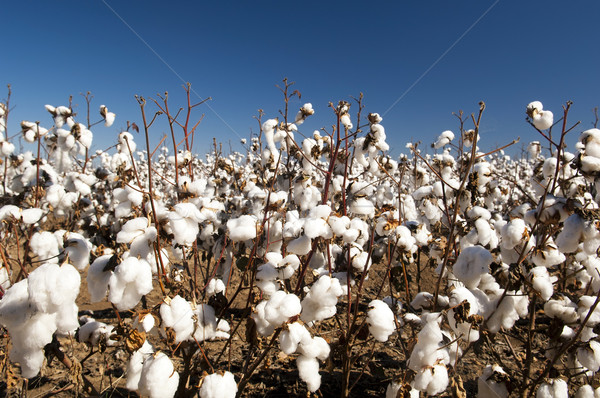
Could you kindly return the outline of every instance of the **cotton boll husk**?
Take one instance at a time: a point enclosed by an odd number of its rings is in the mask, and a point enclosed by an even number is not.
[[[467,288],[476,288],[480,281],[483,274],[489,273],[489,266],[492,262],[493,258],[490,252],[481,246],[477,245],[477,246],[468,247],[461,251],[453,267],[453,273],[460,281],[464,283]]]
[[[167,327],[171,327],[176,332],[175,345],[190,338],[194,330],[193,310],[189,302],[177,294],[169,303],[166,302],[162,303],[160,309],[160,313],[163,324]]]
[[[168,356],[161,352],[148,356],[143,363],[141,375],[139,383],[139,388],[140,394],[147,395],[153,398],[166,398],[174,396],[178,386],[179,380],[179,374],[175,371],[172,363]]]
[[[199,394],[201,398],[235,398],[238,388],[233,374],[227,371],[222,373],[213,373],[203,378]]]
[[[115,269],[109,280],[109,287],[110,289],[108,298],[121,311],[130,309],[136,306],[143,295],[148,294],[152,289],[152,274],[150,266],[146,260],[128,257],[119,264]]]
[[[320,387],[321,381],[321,377],[319,373],[319,363],[317,359],[313,357],[308,357],[301,354],[297,359],[297,365],[299,373],[300,378],[306,383],[309,391],[314,392]]]
[[[92,302],[97,302],[103,300],[108,291],[108,285],[113,271],[104,271],[104,269],[108,264],[108,263],[113,256],[112,254],[108,254],[96,258],[89,268],[87,275],[87,281],[88,291],[90,294]]]

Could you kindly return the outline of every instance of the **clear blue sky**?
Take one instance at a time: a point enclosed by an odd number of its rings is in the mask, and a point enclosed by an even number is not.
[[[364,92],[366,111],[383,113],[396,103],[385,115],[384,123],[393,155],[404,151],[405,142],[415,139],[429,145],[443,129],[458,130],[454,111],[476,112],[480,99],[488,103],[482,126],[481,149],[490,149],[520,135],[523,144],[540,137],[525,122],[525,107],[529,101],[539,100],[558,117],[566,99],[574,102],[571,120],[581,120],[583,124],[572,133],[570,143],[594,121],[592,108],[600,104],[600,4],[597,0],[528,2],[509,0],[431,1],[410,2],[318,1],[201,1],[32,0],[5,2],[2,6],[3,44],[0,51],[0,99],[6,98],[5,84],[13,85],[9,132],[16,133],[20,120],[39,120],[48,128],[52,121],[43,108],[44,104],[64,105],[71,93],[81,118],[86,112],[80,92],[92,91],[94,120],[100,103],[118,114],[113,128],[95,127],[95,148],[110,146],[128,119],[141,125],[134,94],[150,97],[169,91],[173,109],[184,104],[181,84],[188,80],[199,97],[213,97],[209,107],[202,105],[195,116],[206,113],[196,139],[198,153],[208,150],[213,137],[239,150],[238,139],[258,130],[258,123],[252,118],[260,107],[268,117],[276,117],[283,106],[282,97],[275,85],[287,76],[302,94],[302,100],[291,103],[292,115],[303,102],[311,102],[317,113],[301,127],[304,135],[335,122],[328,104]],[[166,131],[164,123],[150,130],[155,144]]]

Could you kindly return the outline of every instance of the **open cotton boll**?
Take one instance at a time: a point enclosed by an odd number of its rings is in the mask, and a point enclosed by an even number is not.
[[[138,390],[142,372],[144,361],[154,353],[154,349],[152,345],[146,340],[140,348],[132,354],[127,366],[127,374],[126,389],[133,391]]]
[[[250,215],[242,215],[242,216],[228,220],[227,223],[228,237],[234,242],[238,242],[253,239],[257,236],[257,217]]]
[[[586,346],[577,349],[577,358],[580,363],[586,368],[591,371],[595,373],[600,369],[600,343],[594,340],[589,340]]]
[[[565,220],[563,228],[556,238],[556,243],[559,249],[563,253],[572,253],[576,251],[585,229],[585,220],[577,214],[573,214]]]
[[[353,200],[350,205],[350,212],[356,215],[363,215],[368,216],[372,218],[375,214],[375,207],[372,201],[364,197],[358,197]]]
[[[193,337],[196,341],[201,342],[206,340],[210,340],[216,337],[217,331],[217,321],[214,309],[213,307],[207,304],[200,304],[193,312],[195,316],[196,320],[196,328],[194,332]]]
[[[580,297],[578,304],[577,313],[581,319],[585,319],[588,314],[590,309],[595,301],[595,296],[589,296],[585,295]],[[597,306],[592,313],[586,325],[586,326],[593,327],[600,323],[600,306]]]
[[[564,254],[557,248],[552,239],[553,238],[548,238],[546,242],[543,247],[534,249],[534,253],[535,253],[532,257],[532,261],[536,266],[551,267],[560,264],[564,262],[566,258]]]
[[[357,244],[353,244],[350,248],[350,256],[352,267],[361,272],[369,269],[372,263],[372,259],[368,252],[363,250],[362,247],[358,246]]]
[[[568,386],[565,380],[559,379],[549,379],[548,382],[542,383],[537,390],[536,395],[537,398],[568,398]]]
[[[369,303],[369,309],[367,317],[367,322],[369,326],[369,331],[377,341],[383,342],[387,341],[390,335],[395,331],[394,314],[387,304],[380,300],[374,300]]]
[[[0,270],[0,287],[6,291],[11,285],[10,277],[6,267],[1,265]]]
[[[544,313],[550,317],[554,318],[558,318],[566,323],[570,324],[575,322],[580,318],[577,312],[578,308],[576,304],[571,301],[567,296],[561,296],[557,299],[552,299],[547,301],[544,305]]]
[[[172,300],[165,300],[165,302],[161,304],[160,311],[162,322],[165,327],[171,327],[174,331],[176,335],[174,343],[177,344],[190,338],[194,330],[193,310],[189,302],[177,294]]]
[[[553,283],[559,279],[555,276],[550,276],[546,267],[542,266],[532,268],[529,275],[532,280],[532,284],[534,289],[539,292],[545,302],[550,299],[554,292]]]
[[[199,224],[205,220],[205,218],[197,207],[192,203],[179,203],[174,206],[174,211],[169,213],[168,218],[176,243],[177,243],[183,246],[191,246],[195,241],[199,231]]]
[[[148,356],[143,363],[139,384],[139,390],[140,394],[146,395],[152,398],[166,398],[175,396],[179,382],[179,374],[175,371],[172,363],[168,356],[161,352]]]
[[[122,311],[130,309],[136,306],[143,295],[148,294],[152,289],[152,274],[150,266],[146,260],[128,257],[119,264],[115,269],[109,280],[109,293],[108,298],[111,303],[115,304],[118,310]]]
[[[61,266],[55,263],[44,263],[29,274],[28,281],[29,302],[31,307],[36,311],[47,313],[53,313],[58,311],[61,307],[74,302],[79,292],[80,282],[80,275],[74,267],[66,263]]]
[[[89,265],[90,255],[92,245],[88,239],[77,233],[71,232],[66,235],[67,238],[65,242],[65,253],[68,257],[70,262],[79,270],[82,270]]]
[[[588,384],[585,384],[578,389],[576,395],[575,393],[575,398],[600,398],[600,387],[599,387],[594,390],[594,388]]]
[[[107,295],[109,282],[113,271],[104,271],[104,268],[108,266],[109,262],[113,256],[112,254],[108,254],[96,258],[89,268],[87,275],[87,281],[88,291],[90,294],[92,302],[97,302],[102,300]]]
[[[298,348],[298,345],[303,341],[309,342],[312,338],[310,334],[304,325],[298,322],[294,322],[285,326],[285,330],[282,331],[279,338],[280,343],[280,347],[285,354],[288,355],[295,353]]]
[[[109,339],[113,331],[114,327],[88,317],[86,324],[81,325],[77,333],[78,341],[89,344],[93,347],[97,346],[101,340],[108,346],[115,346],[119,342]]]
[[[100,114],[105,121],[105,125],[106,127],[110,127],[114,123],[115,117],[116,116],[113,112],[109,112],[106,106],[101,104],[100,109]]]
[[[211,279],[207,286],[205,291],[208,297],[211,297],[219,293],[220,293],[224,292],[226,287],[223,281],[220,279],[212,278],[214,279]]]
[[[450,308],[448,312],[448,321],[450,326],[456,335],[461,336],[463,340],[470,342],[476,342],[479,338],[479,328],[474,326],[469,318],[474,315],[483,315],[484,309],[475,295],[468,289],[464,287],[456,287],[450,294],[450,298],[449,302]],[[461,305],[461,313],[455,308]]]
[[[497,382],[491,377],[499,375],[504,377],[506,373],[499,365],[487,365],[484,369],[482,375],[477,379],[478,387],[478,392],[477,396],[481,398],[507,398],[509,393],[506,385],[502,382]]]
[[[235,398],[238,388],[233,374],[228,371],[209,374],[202,379],[202,384],[200,388],[199,394],[201,398]]]
[[[339,297],[343,295],[343,290],[338,279],[329,277],[328,275],[322,275],[311,287],[301,303],[302,307],[301,318],[304,322],[312,322],[324,320],[334,316],[337,311],[336,305]]]
[[[437,149],[441,148],[451,142],[455,137],[454,133],[449,130],[445,130],[447,131],[442,132],[435,143],[433,145],[434,148]]]
[[[295,254],[299,256],[305,255],[309,253],[311,249],[311,240],[307,235],[303,235],[289,242],[287,246],[287,252]]]
[[[301,354],[297,359],[297,365],[299,373],[300,379],[306,383],[309,391],[314,392],[320,387],[321,381],[321,376],[319,373],[319,363],[317,359],[313,357],[308,357]]]
[[[32,251],[39,259],[44,261],[58,263],[58,256],[60,252],[58,244],[54,236],[51,232],[45,231],[40,231],[32,235],[30,242],[30,247]]]
[[[482,246],[477,245],[477,246],[468,247],[461,251],[453,267],[453,273],[460,281],[464,283],[466,287],[472,289],[477,287],[481,279],[482,275],[489,273],[489,266],[492,262],[493,258],[490,252]]]
[[[446,366],[443,364],[436,364],[430,368],[426,368],[416,374],[415,378],[412,384],[415,389],[426,392],[430,396],[436,395],[442,393],[448,385],[448,375]]]
[[[529,301],[528,296],[520,291],[508,291],[501,303],[497,306],[496,310],[488,320],[487,324],[490,332],[497,333],[501,327],[507,330],[511,329],[520,317],[524,317],[528,315],[528,309]]]
[[[126,243],[130,245],[130,252],[132,256],[145,258],[151,255],[154,257],[154,251],[152,245],[152,243],[156,241],[157,231],[155,227],[149,225],[149,220],[143,217],[139,217],[128,221],[122,228],[117,235],[116,240],[119,243]]]
[[[501,232],[502,239],[501,242],[502,247],[509,249],[513,249],[517,245],[521,243],[529,237],[529,231],[526,225],[524,220],[519,218],[513,219],[502,227]]]

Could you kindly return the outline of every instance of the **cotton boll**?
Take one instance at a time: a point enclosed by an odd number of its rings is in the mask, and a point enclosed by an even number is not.
[[[383,342],[387,341],[389,337],[395,330],[394,315],[389,306],[380,300],[372,300],[369,305],[369,309],[367,317],[367,322],[369,326],[369,330],[376,340]]]
[[[170,225],[176,242],[183,246],[192,246],[199,232],[199,224],[205,220],[205,218],[197,207],[192,203],[179,203],[174,206],[174,212],[170,212],[168,216]]]
[[[591,307],[595,301],[595,297],[585,295],[580,297],[578,304],[577,313],[581,319],[585,319],[587,316]],[[600,323],[600,306],[597,306],[592,313],[586,325],[586,326],[593,327]]]
[[[319,364],[317,359],[313,357],[308,357],[301,354],[297,359],[297,364],[300,378],[307,383],[308,390],[311,392],[315,392],[320,387],[321,381],[321,377],[319,373]]]
[[[437,149],[441,148],[446,145],[450,143],[454,138],[455,136],[453,132],[449,130],[445,130],[447,131],[442,132],[435,143],[433,145],[434,148]]]
[[[53,262],[58,263],[58,256],[60,252],[58,245],[58,243],[51,232],[45,231],[35,232],[31,238],[30,243],[30,247],[33,253],[40,259],[49,262]]]
[[[496,376],[505,376],[506,372],[498,365],[487,365],[483,371],[483,373],[478,379],[478,392],[477,396],[481,398],[507,398],[509,393],[505,383],[496,381],[491,377]]]
[[[92,318],[88,318],[87,322],[80,327],[77,333],[78,341],[90,344],[92,347],[96,347],[102,339],[107,346],[115,346],[119,342],[109,339],[113,331],[114,327],[106,324],[102,322],[96,321]]]
[[[213,278],[214,279],[211,279],[206,288],[206,293],[208,297],[211,297],[219,293],[220,293],[224,292],[226,287],[224,283],[221,279],[217,279]]]
[[[302,302],[302,306],[301,319],[305,322],[312,322],[324,320],[334,316],[337,310],[336,306],[338,299],[344,293],[338,279],[329,277],[328,275],[322,275],[311,287]]]
[[[126,389],[133,391],[138,390],[142,372],[144,361],[154,353],[154,349],[148,341],[144,341],[142,347],[133,353],[128,363],[127,368],[127,374]]]
[[[538,389],[536,393],[536,398],[568,398],[568,385],[564,380],[560,379],[550,379],[549,381],[541,384]]]
[[[92,244],[88,240],[78,233],[70,232],[67,236],[65,244],[65,253],[68,257],[70,262],[79,270],[83,270],[87,266],[89,265],[90,253],[92,248]]]
[[[559,279],[554,276],[550,276],[546,267],[538,266],[531,269],[529,275],[532,281],[533,288],[541,294],[543,300],[546,301],[550,299],[554,292],[553,283]]]
[[[109,287],[110,289],[108,299],[121,311],[130,309],[136,306],[143,295],[148,294],[152,289],[152,275],[150,266],[146,260],[128,257],[119,264],[115,269],[109,280]]]
[[[108,254],[96,258],[89,268],[87,275],[87,281],[88,291],[90,294],[90,300],[93,302],[101,301],[107,295],[109,282],[113,271],[104,271],[105,267],[107,267],[113,256],[112,254]]]
[[[175,371],[172,363],[166,354],[159,352],[158,353],[148,356],[143,363],[139,384],[139,390],[140,394],[147,395],[153,398],[166,398],[174,396],[179,383],[179,374]]]
[[[10,277],[7,269],[6,266],[2,266],[1,268],[0,266],[0,287],[5,291],[11,286]]]
[[[167,327],[171,327],[175,332],[176,335],[174,343],[177,344],[190,338],[194,330],[193,310],[189,302],[177,294],[173,299],[164,301],[160,308],[160,313],[163,324]]]
[[[281,349],[286,355],[290,355],[294,353],[298,349],[298,345],[302,342],[308,342],[312,339],[308,331],[305,326],[298,322],[294,322],[286,326],[285,330],[281,332],[279,340]]]
[[[481,246],[471,246],[473,247],[468,247],[461,251],[453,267],[453,273],[460,281],[464,283],[467,288],[476,288],[480,281],[482,276],[483,275],[489,272],[489,266],[493,260],[491,253]]]
[[[205,376],[202,380],[202,384],[199,392],[200,398],[234,398],[237,393],[237,386],[233,374],[227,371],[215,373]]]
[[[576,322],[579,318],[577,311],[577,305],[570,300],[567,296],[561,296],[557,299],[552,299],[547,301],[544,305],[544,313],[549,316],[553,318],[558,318],[566,323],[570,324]]]
[[[521,317],[527,316],[528,312],[528,307],[529,301],[528,296],[519,291],[508,291],[507,294],[498,306],[492,316],[488,320],[488,327],[491,333],[497,333],[501,327],[507,330],[513,327],[516,321]]]
[[[231,219],[227,221],[227,226],[229,237],[234,242],[244,241],[255,238],[257,234],[257,226],[256,228],[257,221],[256,217],[249,215],[243,215],[239,217]]]
[[[287,248],[288,252],[295,254],[299,256],[305,255],[309,253],[311,249],[311,240],[307,235],[303,235],[293,240],[288,243]]]
[[[587,346],[582,347],[577,349],[577,358],[580,363],[586,368],[593,372],[597,372],[600,368],[600,343],[596,341],[592,340],[588,342]]]

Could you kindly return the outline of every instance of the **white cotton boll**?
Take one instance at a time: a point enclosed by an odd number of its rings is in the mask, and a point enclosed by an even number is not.
[[[126,389],[133,391],[138,390],[144,361],[154,353],[154,349],[148,341],[144,341],[142,347],[133,353],[128,363],[127,368],[127,374]]]
[[[305,255],[309,253],[311,249],[311,240],[307,235],[303,235],[289,242],[287,246],[287,252],[295,254],[299,256]]]
[[[550,276],[546,267],[538,266],[531,269],[529,275],[532,280],[532,284],[534,289],[539,292],[545,302],[550,299],[554,292],[553,283],[559,279],[554,276]]]
[[[532,262],[537,266],[551,267],[562,263],[566,260],[566,256],[554,245],[552,238],[548,238],[544,246],[541,250],[536,250],[534,255],[532,257]]]
[[[58,245],[58,243],[51,232],[45,231],[35,232],[31,238],[30,243],[30,247],[32,251],[39,259],[44,261],[58,263],[58,256],[60,252]]]
[[[555,318],[555,317],[560,319],[566,323],[570,324],[576,322],[579,318],[577,311],[577,305],[571,301],[567,296],[561,296],[557,299],[552,299],[547,301],[544,305],[544,313],[550,317]]]
[[[482,375],[478,379],[478,389],[477,398],[508,398],[508,389],[504,382],[497,382],[491,379],[490,378],[496,374],[505,375],[507,374],[499,365],[487,365],[484,369]]]
[[[593,388],[593,387],[588,384],[585,384],[580,387],[575,395],[575,398],[594,398],[600,396],[600,391],[596,394]]]
[[[553,122],[553,114],[551,111],[547,110],[543,110],[534,115],[532,119],[534,126],[540,130],[544,130],[549,128],[552,126]]]
[[[477,287],[483,274],[489,273],[489,266],[493,260],[491,253],[486,249],[479,245],[477,246],[468,247],[461,251],[453,267],[453,273],[460,281],[464,283],[466,287],[472,289]]]
[[[143,295],[148,294],[152,289],[152,274],[150,266],[146,260],[128,257],[119,264],[115,269],[109,280],[109,301],[116,305],[117,309],[121,311],[127,310],[136,306]]]
[[[528,307],[529,301],[528,296],[524,294],[520,291],[508,291],[506,296],[498,306],[492,316],[488,320],[488,327],[491,333],[497,333],[502,328],[508,330],[512,328],[517,320],[520,318],[528,315]]]
[[[229,237],[233,242],[245,241],[250,239],[254,239],[257,234],[257,220],[255,216],[247,215],[243,215],[241,216],[227,221],[227,226]]]
[[[471,323],[466,321],[466,319],[462,322],[457,322],[454,308],[466,300],[469,305],[469,310],[465,317],[473,315],[483,315],[484,309],[475,295],[468,289],[464,287],[457,287],[451,291],[449,303],[451,308],[448,312],[448,321],[452,329],[456,335],[462,336],[462,339],[472,343],[480,339],[479,330],[473,328]]]
[[[193,310],[189,302],[180,296],[178,295],[168,302],[161,303],[160,312],[162,321],[165,327],[170,327],[174,330],[176,335],[175,340],[175,345],[190,338],[194,330]]]
[[[21,216],[23,223],[29,225],[37,223],[41,218],[43,214],[43,210],[39,208],[29,208],[31,209],[26,209],[22,211]]]
[[[110,339],[114,327],[101,322],[96,321],[90,318],[85,324],[80,327],[77,334],[79,342],[87,343],[94,347],[98,345],[101,340],[105,342],[107,346],[114,346],[118,344],[118,342]]]
[[[139,390],[140,394],[146,395],[152,398],[166,398],[174,396],[179,383],[179,374],[175,371],[172,363],[168,356],[161,352],[148,356],[143,362],[141,374],[139,382]]]
[[[350,211],[355,215],[365,215],[373,217],[375,213],[375,209],[374,205],[371,200],[364,197],[359,197],[351,202],[350,207]]]
[[[67,239],[65,243],[65,253],[68,257],[70,262],[79,270],[82,270],[89,265],[90,253],[92,248],[92,244],[88,240],[78,233],[71,232],[67,235]]]
[[[565,380],[559,379],[551,379],[547,382],[541,384],[536,393],[536,398],[568,398],[568,386]]]
[[[93,302],[97,302],[103,300],[108,291],[108,285],[113,271],[104,271],[105,266],[106,267],[113,256],[112,254],[108,254],[96,258],[89,268],[87,275],[87,281],[88,291],[90,294],[90,300]]]
[[[577,358],[580,363],[586,368],[593,372],[597,372],[600,368],[600,343],[596,341],[592,340],[588,342],[588,345],[577,349]]]
[[[442,132],[435,143],[433,145],[434,148],[437,149],[441,148],[451,142],[455,137],[454,133],[449,130],[445,130],[447,131]]]
[[[311,287],[308,293],[302,301],[302,306],[301,319],[305,322],[311,322],[324,320],[334,316],[337,311],[336,306],[339,297],[343,295],[343,290],[338,279],[329,277],[328,275],[322,275]]]
[[[206,288],[206,293],[208,297],[211,297],[219,293],[220,293],[224,292],[226,287],[225,286],[224,282],[220,279],[212,278]]]
[[[238,388],[233,374],[227,371],[223,372],[215,373],[205,376],[202,380],[202,384],[199,392],[200,398],[235,398]]]
[[[502,239],[501,244],[503,248],[509,249],[513,249],[517,245],[521,243],[529,237],[529,231],[523,219],[515,218],[503,226],[501,230]]]
[[[288,324],[283,332],[281,332],[279,340],[281,349],[286,355],[290,355],[297,351],[298,345],[302,342],[308,342],[312,339],[308,331],[305,326],[298,322],[293,322],[295,323]]]
[[[394,314],[387,304],[380,300],[372,300],[369,305],[369,309],[367,317],[367,322],[369,326],[369,330],[376,340],[383,342],[387,341],[390,335],[395,331]]]
[[[263,133],[269,149],[274,158],[276,162],[279,156],[279,152],[275,145],[274,136],[275,128],[277,127],[278,121],[277,119],[269,119],[263,123],[262,128]]]
[[[330,353],[330,349],[329,345],[326,340],[321,337],[317,336],[310,338],[310,334],[308,336],[309,338],[303,338],[300,342],[300,344],[298,348],[298,352],[305,356],[314,357],[318,359],[323,361],[328,358]]]
[[[9,274],[6,267],[2,266],[1,268],[0,266],[0,287],[6,291],[11,285]]]
[[[319,373],[319,363],[317,359],[313,357],[308,357],[301,354],[297,359],[297,365],[299,373],[300,379],[304,381],[307,385],[309,391],[314,392],[320,387],[321,381],[321,377]]]
[[[566,253],[572,253],[576,251],[585,229],[585,220],[577,214],[573,214],[565,220],[563,228],[556,238],[556,243],[561,252]]]
[[[369,269],[372,263],[372,259],[367,251],[363,251],[361,247],[355,244],[350,249],[350,253],[351,263],[354,268],[359,271],[362,272]]]
[[[74,302],[79,292],[80,282],[80,276],[73,266],[65,263],[61,266],[55,263],[44,263],[29,274],[28,280],[29,302],[31,307],[37,311],[48,313],[56,312],[63,306]]]

